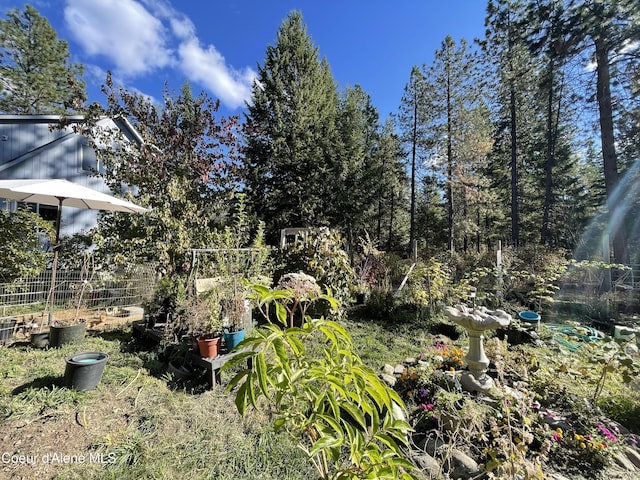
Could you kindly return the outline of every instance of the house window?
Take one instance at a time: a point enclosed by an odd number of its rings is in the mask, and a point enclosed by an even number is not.
[[[57,218],[57,206],[44,205],[40,204],[38,206],[38,212],[41,218],[47,221],[55,222]]]
[[[104,168],[97,158],[94,149],[88,145],[82,143],[81,148],[82,170],[91,172],[95,172],[104,173]]]

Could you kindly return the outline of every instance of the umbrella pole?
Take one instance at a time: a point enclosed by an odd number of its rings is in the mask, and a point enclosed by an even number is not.
[[[61,219],[63,197],[58,197],[59,203],[57,211],[56,224],[55,245],[54,243],[53,249],[54,253],[52,265],[52,272],[50,292],[49,293],[50,303],[48,315],[48,324],[51,325],[53,319],[53,315],[55,292],[55,288],[57,269],[59,246]]]

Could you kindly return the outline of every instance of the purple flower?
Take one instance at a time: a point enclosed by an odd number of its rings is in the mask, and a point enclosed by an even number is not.
[[[598,424],[597,426],[604,436],[606,436],[610,441],[615,442],[618,440],[616,436],[609,430],[605,427],[602,425]]]

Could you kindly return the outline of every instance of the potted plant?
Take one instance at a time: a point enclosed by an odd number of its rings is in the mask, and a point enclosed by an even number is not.
[[[236,286],[233,291],[221,301],[223,331],[223,335],[226,347],[228,351],[233,350],[244,338],[246,322],[251,312],[248,302]]]
[[[193,376],[193,370],[187,366],[187,355],[191,349],[191,346],[186,342],[181,342],[176,345],[171,345],[168,357],[168,363],[166,373],[166,375],[171,382],[178,383],[186,381]]]
[[[179,305],[173,320],[168,322],[172,331],[173,339],[180,342],[196,340],[201,356],[207,358],[217,356],[221,340],[222,327],[219,294],[215,289],[203,294],[187,296]]]
[[[75,311],[73,317],[66,319],[53,317],[50,322],[49,327],[49,346],[54,347],[59,347],[71,343],[80,343],[84,338],[86,330],[86,324],[85,319],[80,318],[80,311],[83,304],[85,293],[93,290],[91,282],[95,273],[93,266],[93,257],[87,253],[84,257],[80,275],[80,281],[76,286],[75,298],[73,300]],[[36,344],[36,338],[32,337],[32,342]],[[52,310],[49,315],[53,315]]]

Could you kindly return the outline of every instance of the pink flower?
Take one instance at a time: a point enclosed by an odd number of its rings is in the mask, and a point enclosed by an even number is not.
[[[616,436],[609,430],[605,427],[602,425],[598,424],[597,426],[604,436],[606,436],[611,442],[615,442],[618,440]]]
[[[562,437],[559,433],[555,432],[553,434],[553,438],[555,442],[560,443],[562,441]]]

